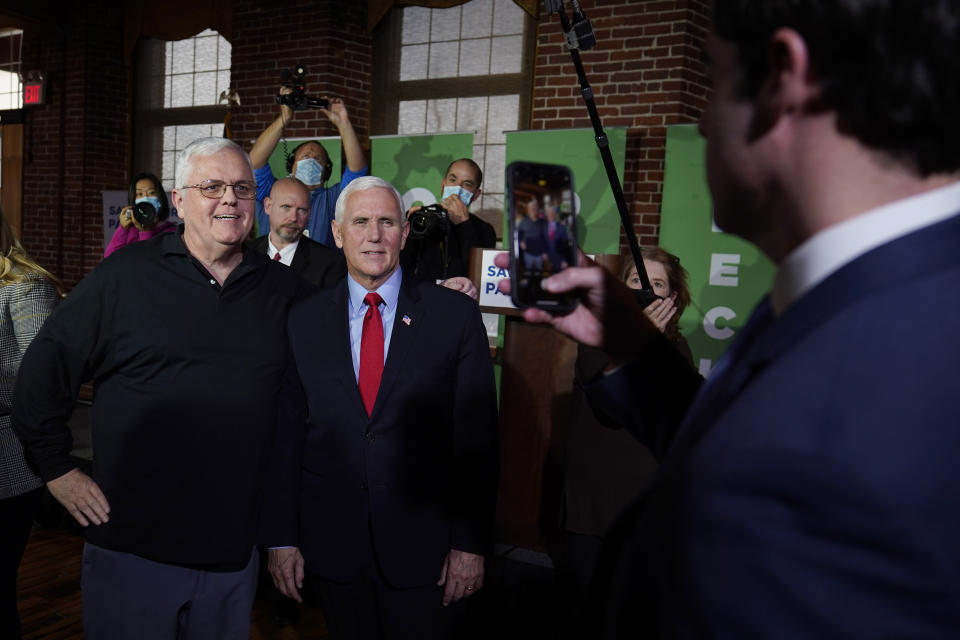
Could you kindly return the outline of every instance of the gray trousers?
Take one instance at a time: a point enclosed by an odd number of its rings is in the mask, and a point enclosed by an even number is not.
[[[253,548],[250,562],[241,571],[207,571],[156,562],[134,555],[105,549],[85,543],[81,580],[85,640],[248,640],[250,633],[251,614],[258,576],[258,552]]]

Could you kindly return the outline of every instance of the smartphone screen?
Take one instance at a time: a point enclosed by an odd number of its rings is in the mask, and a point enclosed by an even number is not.
[[[506,169],[506,191],[511,244],[512,301],[520,308],[534,306],[550,311],[564,311],[572,309],[577,303],[572,297],[546,293],[540,286],[542,280],[576,262],[576,217],[573,178],[570,169],[566,166],[514,161]]]

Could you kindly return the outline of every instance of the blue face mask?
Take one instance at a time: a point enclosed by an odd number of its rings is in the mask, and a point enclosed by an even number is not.
[[[139,198],[135,200],[135,204],[138,204],[144,202],[150,203],[155,209],[159,214],[161,207],[161,203],[158,197],[154,196],[145,197]]]
[[[471,201],[473,197],[474,193],[459,186],[444,186],[441,200],[445,199],[451,195],[458,195],[462,202],[469,207]]]
[[[306,185],[310,186],[322,184],[323,179],[323,167],[313,158],[303,158],[297,162],[295,176],[298,179]]]

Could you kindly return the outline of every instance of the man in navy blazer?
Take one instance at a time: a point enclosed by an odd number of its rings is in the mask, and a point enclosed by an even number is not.
[[[707,172],[718,226],[756,244],[779,266],[774,285],[703,386],[613,278],[597,268],[572,268],[543,283],[551,291],[579,290],[582,305],[565,317],[527,310],[527,320],[548,322],[580,340],[610,351],[620,368],[595,384],[591,401],[610,422],[631,428],[661,455],[662,465],[649,497],[620,525],[619,546],[609,557],[606,591],[597,592],[604,622],[594,624],[595,637],[748,638],[953,638],[960,632],[960,409],[958,394],[960,287],[960,92],[954,61],[960,46],[960,4],[952,0],[857,0],[740,2],[717,0],[707,51],[714,83],[700,127],[707,139]]]
[[[278,482],[268,497],[267,540],[271,548],[269,566],[276,585],[285,594],[298,600],[304,569],[315,576],[332,638],[450,638],[463,605],[448,606],[476,592],[483,584],[483,557],[490,550],[498,469],[496,401],[492,366],[486,336],[476,303],[464,294],[408,277],[399,267],[399,253],[409,232],[399,195],[390,184],[376,177],[361,177],[348,184],[338,199],[332,235],[346,257],[348,276],[340,284],[303,300],[289,315],[288,334],[292,364],[281,394],[281,415],[274,475]],[[364,367],[369,365],[365,320],[378,310],[384,336],[369,348],[381,348],[382,377],[371,394],[364,385]],[[381,297],[380,303],[370,301],[369,294]]]
[[[270,226],[269,233],[248,242],[250,247],[292,268],[313,285],[323,288],[339,283],[347,272],[344,258],[340,252],[305,236],[304,232],[310,217],[310,193],[307,187],[295,177],[287,177],[275,181],[268,197],[264,198],[264,207]]]

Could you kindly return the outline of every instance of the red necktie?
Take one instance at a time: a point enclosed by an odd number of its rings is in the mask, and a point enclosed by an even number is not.
[[[379,294],[370,291],[365,297],[364,301],[368,306],[363,322],[360,353],[358,382],[361,395],[368,414],[372,413],[380,383],[384,364],[384,335],[381,315],[378,307],[383,301]]]
[[[279,251],[278,251],[273,258],[274,261],[280,261],[281,259],[281,255]]]

